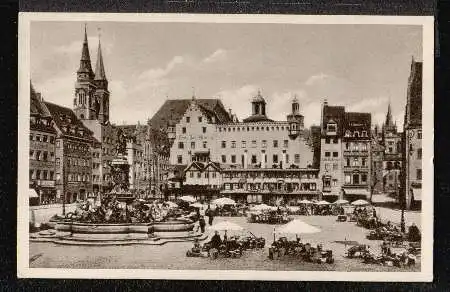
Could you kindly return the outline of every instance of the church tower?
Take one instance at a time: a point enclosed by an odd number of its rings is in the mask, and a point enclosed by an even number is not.
[[[289,138],[294,139],[301,134],[301,132],[304,128],[304,118],[302,114],[301,116],[299,102],[296,95],[292,101],[292,111],[291,113],[287,115],[287,120],[289,124]]]
[[[74,101],[73,105],[75,113],[79,119],[84,120],[95,119],[96,117],[94,102],[94,94],[96,87],[94,83],[94,74],[91,65],[88,43],[86,27],[85,25],[84,39],[83,43],[79,69],[77,71],[77,78],[75,86],[75,94]]]
[[[110,94],[108,90],[108,83],[105,72],[103,60],[101,47],[100,36],[99,37],[99,41],[97,55],[97,59],[95,71],[94,83],[97,88],[95,92],[95,106],[97,118],[101,124],[103,124],[109,121],[109,100]]]

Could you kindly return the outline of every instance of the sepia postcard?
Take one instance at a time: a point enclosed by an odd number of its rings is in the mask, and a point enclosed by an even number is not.
[[[18,170],[18,278],[117,278],[312,281],[381,281],[428,282],[433,280],[433,162],[434,44],[433,17],[361,16],[136,14],[54,13],[21,13],[19,19],[19,143]]]

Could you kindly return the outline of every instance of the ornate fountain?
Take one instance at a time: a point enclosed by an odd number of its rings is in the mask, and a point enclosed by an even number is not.
[[[194,222],[190,219],[181,217],[175,211],[159,208],[157,203],[150,204],[137,200],[129,188],[129,165],[126,156],[126,136],[119,130],[115,156],[110,165],[113,187],[111,191],[103,196],[100,203],[95,206],[88,202],[81,203],[75,213],[70,213],[64,218],[54,221],[56,233],[54,242],[62,241],[67,244],[87,244],[91,243],[96,244],[146,243],[148,244],[173,240],[191,240],[202,235],[193,232]]]

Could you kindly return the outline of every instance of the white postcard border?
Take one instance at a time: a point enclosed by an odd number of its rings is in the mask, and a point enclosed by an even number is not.
[[[19,17],[19,56],[18,137],[18,192],[17,201],[18,205],[17,238],[17,274],[19,278],[91,278],[168,279],[250,280],[308,281],[381,281],[426,282],[433,281],[433,242],[434,168],[433,164],[434,150],[434,16],[394,16],[320,15],[231,15],[195,14],[141,14],[119,13],[28,13],[20,12]],[[203,270],[135,269],[73,269],[29,268],[29,244],[28,223],[29,219],[28,202],[28,186],[29,162],[28,158],[29,136],[30,26],[31,21],[100,21],[123,22],[185,22],[208,23],[278,23],[301,24],[373,24],[396,25],[419,25],[423,27],[423,96],[422,100],[423,164],[423,194],[426,199],[422,201],[422,238],[421,272],[348,272],[326,271],[279,271]]]

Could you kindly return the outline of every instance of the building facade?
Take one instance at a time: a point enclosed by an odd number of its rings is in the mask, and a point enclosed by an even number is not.
[[[300,106],[297,99],[293,99],[291,112],[287,116],[286,121],[273,121],[266,116],[266,103],[260,92],[251,100],[252,115],[240,122],[231,112],[224,109],[220,101],[202,100],[193,99],[186,105],[183,114],[177,114],[177,120],[167,124],[168,137],[171,142],[170,161],[172,165],[190,165],[195,162],[204,164],[211,161],[219,164],[222,174],[222,183],[220,195],[233,197],[239,201],[266,201],[275,198],[286,201],[299,200],[308,194],[318,197],[317,169],[312,168],[314,160],[314,148],[310,133],[304,129],[303,117],[300,113]],[[253,175],[267,179],[270,183],[263,183],[247,182]],[[258,190],[265,192],[267,197],[253,197]],[[301,179],[310,179],[314,181],[302,183]],[[236,177],[242,181],[237,184],[233,181]],[[191,177],[185,177],[184,184]],[[274,178],[278,183],[273,183]]]
[[[71,109],[47,102],[43,102],[50,113],[54,122],[54,127],[56,131],[55,146],[55,150],[56,196],[59,202],[71,203],[79,200],[83,200],[87,199],[88,195],[93,192],[92,176],[93,172],[92,161],[92,149],[95,139],[92,135],[93,133],[86,127],[82,123]]]
[[[404,196],[407,209],[420,208],[422,197],[422,62],[418,62],[413,59],[411,65],[411,72],[408,80],[407,95],[407,101],[405,110],[404,129],[404,165],[403,169],[405,174],[403,178],[404,184]]]
[[[330,106],[325,100],[322,111],[321,133],[320,179],[324,199],[332,202],[339,198],[343,198],[352,201],[360,198],[369,199],[371,190],[371,159],[370,155],[371,147],[371,115],[367,113],[346,112],[344,106]]]
[[[56,193],[55,176],[56,168],[55,145],[56,131],[53,126],[52,116],[43,103],[40,93],[35,92],[34,88],[30,84],[30,135],[29,168],[29,176],[30,188],[35,189],[38,196],[36,204],[49,204],[56,203]]]

